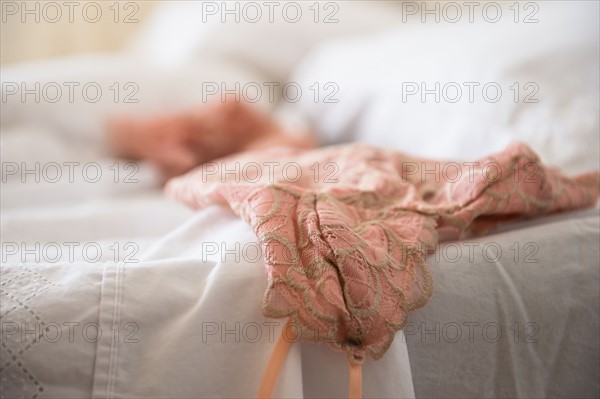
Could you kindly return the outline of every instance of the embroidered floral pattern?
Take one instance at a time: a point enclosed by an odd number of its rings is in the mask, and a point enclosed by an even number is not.
[[[44,393],[44,387],[29,366],[23,356],[40,342],[43,333],[42,329],[46,324],[41,314],[35,308],[33,304],[35,299],[43,295],[48,289],[57,285],[37,272],[24,265],[20,265],[9,273],[0,268],[0,322],[3,327],[3,334],[7,330],[0,345],[1,360],[0,367],[0,389],[5,397],[31,398],[35,399]]]

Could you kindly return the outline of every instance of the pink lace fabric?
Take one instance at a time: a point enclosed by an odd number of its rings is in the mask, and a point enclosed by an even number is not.
[[[571,179],[541,164],[537,155],[524,144],[514,143],[502,152],[475,162],[440,162],[413,158],[403,154],[359,144],[354,144],[307,150],[281,148],[240,154],[203,165],[183,176],[171,180],[165,189],[168,194],[195,208],[216,204],[228,206],[252,226],[263,247],[268,285],[261,308],[267,317],[280,318],[289,317],[301,338],[327,343],[346,352],[352,362],[361,363],[368,352],[375,360],[383,356],[398,330],[403,328],[409,312],[425,305],[432,295],[433,282],[424,258],[437,244],[439,231],[454,239],[483,233],[506,221],[595,205],[598,199],[599,176],[597,171]]]

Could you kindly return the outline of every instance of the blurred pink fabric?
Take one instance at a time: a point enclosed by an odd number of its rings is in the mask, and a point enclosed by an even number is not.
[[[440,233],[446,238],[460,238],[489,231],[502,222],[591,206],[597,203],[599,191],[599,175],[596,171],[573,178],[564,177],[559,171],[542,165],[537,155],[523,143],[513,143],[503,151],[475,162],[421,160],[396,152],[359,144],[342,145],[311,150],[282,148],[242,153],[205,164],[183,176],[169,180],[166,193],[196,209],[217,203],[229,207],[251,225],[262,244],[268,282],[262,306],[263,313],[269,317],[280,318],[289,317],[303,339],[324,342],[347,353],[351,362],[361,363],[368,352],[375,360],[383,355],[391,343],[396,332],[404,327],[409,312],[425,305],[433,293],[432,277],[424,258],[437,244]]]

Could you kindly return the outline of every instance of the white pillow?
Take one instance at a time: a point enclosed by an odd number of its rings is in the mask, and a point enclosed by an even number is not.
[[[401,29],[361,39],[330,42],[313,51],[297,70],[292,79],[308,85],[318,81],[322,87],[331,81],[338,91],[330,98],[338,102],[327,103],[323,95],[334,91],[322,91],[320,100],[304,97],[296,104],[284,104],[277,113],[284,122],[292,120],[310,125],[317,131],[323,144],[355,140],[427,157],[472,160],[499,150],[514,140],[526,141],[550,164],[575,172],[599,168],[598,29],[598,3],[584,2],[540,2],[539,24],[515,24],[511,16],[494,25],[481,20],[473,23],[408,24]],[[424,82],[426,89],[439,93],[439,103],[431,93],[422,99]],[[473,102],[469,102],[469,82],[479,83],[474,89]],[[456,84],[461,88],[462,98],[453,104],[456,97]],[[496,103],[495,87],[502,88],[502,94]],[[524,102],[528,94],[528,101],[538,99],[537,103]],[[518,86],[519,100],[514,98]],[[487,83],[487,96],[482,91]],[[416,88],[418,93],[409,95]]]
[[[327,2],[289,1],[267,2],[242,1],[230,2],[199,1],[162,1],[155,9],[140,33],[129,44],[128,49],[136,53],[156,58],[158,62],[172,64],[209,58],[233,61],[261,72],[274,81],[283,82],[308,50],[320,41],[336,37],[362,34],[401,24],[401,2],[377,1],[337,1]]]
[[[116,115],[151,115],[198,106],[207,101],[216,98],[205,84],[222,81],[230,87],[237,82],[241,83],[265,80],[260,74],[233,65],[204,60],[198,63],[167,67],[157,65],[147,58],[122,54],[89,54],[36,62],[17,64],[2,68],[1,79],[2,86],[1,93],[2,99],[1,122],[3,127],[22,124],[37,124],[57,130],[75,140],[101,140],[105,122],[110,117]]]

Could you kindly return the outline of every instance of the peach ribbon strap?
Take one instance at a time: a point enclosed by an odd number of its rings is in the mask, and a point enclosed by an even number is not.
[[[291,345],[291,340],[287,334],[286,336],[286,330],[292,329],[290,319],[288,319],[277,342],[269,360],[257,393],[257,399],[268,399],[272,397],[272,393],[284,361]]]
[[[359,363],[354,363],[349,360],[349,391],[348,395],[349,399],[362,399],[362,365]]]
[[[292,342],[289,332],[292,328],[290,319],[288,319],[277,342],[269,360],[258,390],[257,399],[270,399],[280,372]],[[349,361],[349,391],[348,395],[349,399],[362,399],[362,364]]]

